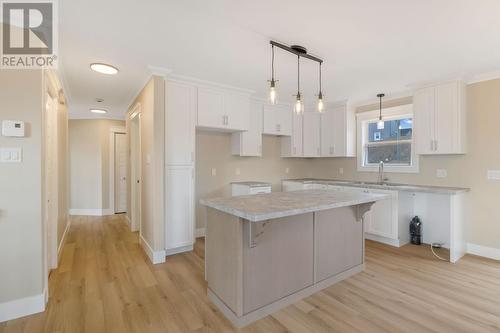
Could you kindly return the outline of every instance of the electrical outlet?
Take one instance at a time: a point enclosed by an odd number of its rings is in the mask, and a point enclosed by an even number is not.
[[[436,172],[436,177],[439,178],[446,178],[447,176],[447,170],[445,169],[437,169]]]
[[[216,176],[217,172],[216,168],[212,168],[211,172],[212,176]]]
[[[240,168],[236,168],[235,171],[235,175],[240,175],[241,173],[241,172]]]
[[[290,170],[289,167],[286,167],[285,169],[285,173],[288,174]]]
[[[339,174],[342,175],[344,174],[344,170],[341,166],[339,169]]]

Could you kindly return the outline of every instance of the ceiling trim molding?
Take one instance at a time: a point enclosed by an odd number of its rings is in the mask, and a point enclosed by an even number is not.
[[[223,89],[227,89],[247,94],[254,94],[256,91],[248,89],[225,84],[215,82],[182,75],[173,73],[173,74],[168,75],[168,79],[172,80],[186,83],[190,83],[197,86],[206,86]]]
[[[466,81],[467,84],[471,84],[498,79],[500,78],[500,69],[496,71],[488,72],[484,72],[479,74],[471,75]]]
[[[172,71],[172,70],[167,68],[156,66],[149,65],[148,68],[149,72],[151,76],[155,75],[156,76],[161,76],[166,77],[173,72]]]
[[[413,90],[405,90],[399,92],[386,94],[385,98],[384,99],[384,103],[395,100],[399,99],[408,98],[412,98],[413,96]],[[379,103],[379,99],[376,97],[372,97],[374,98],[364,99],[360,99],[354,100],[349,103],[351,107],[357,108],[360,107]]]

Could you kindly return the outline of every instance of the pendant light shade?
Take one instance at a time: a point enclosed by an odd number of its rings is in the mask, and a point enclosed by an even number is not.
[[[297,56],[298,61],[297,64],[297,92],[295,105],[294,109],[297,114],[301,114],[303,111],[303,103],[300,91],[300,56]]]
[[[385,125],[385,123],[382,118],[382,98],[386,95],[382,93],[380,94],[378,94],[377,97],[378,97],[380,102],[379,103],[379,119],[377,123],[377,129],[382,130],[380,129],[384,129]]]
[[[274,77],[274,45],[272,45],[272,65],[271,63],[272,76],[270,82],[269,98],[269,102],[272,104],[276,104],[277,102],[276,82],[275,78]]]
[[[322,74],[321,67],[322,63],[320,61],[319,66],[319,90],[317,108],[318,112],[322,113],[324,109],[323,97],[322,90]]]

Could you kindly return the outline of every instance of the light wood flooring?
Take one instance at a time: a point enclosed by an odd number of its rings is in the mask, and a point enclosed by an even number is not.
[[[50,275],[50,298],[46,312],[0,324],[0,333],[23,332],[93,332],[231,332],[236,331],[207,298],[204,277],[204,243],[202,239],[197,241],[195,251],[170,257],[165,264],[151,265],[139,246],[137,233],[131,233],[120,215],[109,217],[74,217],[63,252],[60,267]],[[500,332],[500,263],[468,255],[454,265],[433,258],[428,247],[408,246],[398,249],[372,242],[367,242],[365,271],[288,307],[241,330],[243,332]]]

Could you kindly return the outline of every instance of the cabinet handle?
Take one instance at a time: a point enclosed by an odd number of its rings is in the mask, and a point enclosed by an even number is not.
[[[435,140],[435,151],[439,150],[438,149],[438,142],[439,141]]]
[[[259,145],[259,149],[261,155],[262,153],[262,145]]]
[[[434,151],[434,140],[430,140],[430,150],[433,151]]]
[[[194,152],[191,152],[191,161],[194,162]]]
[[[225,117],[225,125],[228,125],[228,118],[229,118],[227,114]]]
[[[277,132],[280,132],[280,124],[277,124],[276,126]]]
[[[293,153],[295,156],[296,152],[296,147],[293,147]]]
[[[226,117],[224,114],[222,117],[222,124],[225,125],[226,123]]]
[[[317,154],[319,157],[320,153],[320,148],[317,148]]]

